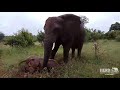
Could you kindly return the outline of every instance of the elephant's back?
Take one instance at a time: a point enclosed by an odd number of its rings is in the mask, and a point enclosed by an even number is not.
[[[60,16],[58,17],[60,17],[64,20],[64,24],[63,22],[64,27],[62,35],[63,38],[66,39],[65,41],[66,41],[68,40],[67,39],[71,40],[72,43],[77,45],[79,42],[83,41],[84,33],[84,24],[80,21],[80,17],[76,15],[72,14],[65,14]]]
[[[76,15],[72,14],[65,14],[60,16],[59,17],[63,19],[65,20],[63,21],[75,21],[79,22],[80,21],[80,17]]]

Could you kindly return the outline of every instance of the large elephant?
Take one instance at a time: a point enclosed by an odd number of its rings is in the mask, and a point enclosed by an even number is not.
[[[49,58],[52,59],[54,59],[56,53],[60,45],[64,46],[63,47],[63,59],[66,64],[68,62],[68,58],[70,49],[72,49],[72,55],[74,58],[74,52],[77,47],[78,51],[78,56],[82,55],[81,54],[81,51],[82,49],[85,36],[85,33],[84,26],[83,22],[82,22],[80,17],[73,14],[63,14],[65,15],[61,15],[57,17],[49,17],[46,21],[44,27],[45,32],[44,45],[44,58],[43,67],[47,67],[47,65]],[[53,43],[55,43],[55,46],[53,50],[52,49]]]

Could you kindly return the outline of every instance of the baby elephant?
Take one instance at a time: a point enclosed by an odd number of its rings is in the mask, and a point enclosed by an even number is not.
[[[35,57],[36,56],[32,57],[31,57],[19,63],[20,66],[23,62],[24,64],[25,65],[21,66],[20,70],[23,72],[27,73],[31,73],[32,74],[36,72],[40,72],[43,68],[42,67],[43,58]],[[48,72],[49,70],[49,69],[53,67],[57,67],[58,65],[58,63],[52,59],[48,61]]]
[[[23,62],[24,64],[24,65],[20,67],[20,70],[23,72],[28,73],[28,72],[33,74],[34,72],[39,71],[42,69],[41,60],[41,58],[37,57],[30,57],[25,60],[19,63],[20,66]]]

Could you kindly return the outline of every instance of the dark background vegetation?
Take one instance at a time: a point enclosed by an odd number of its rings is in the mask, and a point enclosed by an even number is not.
[[[1,41],[5,42],[5,45],[16,46],[26,47],[29,46],[34,45],[34,42],[38,41],[39,43],[43,43],[44,37],[44,33],[43,31],[39,31],[37,35],[36,36],[29,32],[29,30],[23,28],[20,30],[15,34],[11,36],[5,36],[4,33],[0,32],[0,42],[3,42]],[[86,28],[85,32],[86,30],[86,35],[85,42],[89,42],[93,41],[93,38],[97,40],[100,39],[102,39],[115,40],[119,42],[120,40],[120,24],[119,22],[115,22],[117,23],[111,24],[111,25],[108,32],[105,32],[100,30],[92,29],[92,28],[90,29],[86,27],[85,30]],[[84,16],[83,15],[83,19],[84,23],[88,23],[88,18]]]

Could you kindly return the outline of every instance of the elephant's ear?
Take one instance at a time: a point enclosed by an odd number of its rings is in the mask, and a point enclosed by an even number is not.
[[[46,26],[46,22],[43,28],[45,31]]]
[[[51,20],[52,17],[48,17],[48,18],[45,22],[43,29],[46,30],[46,28],[48,28],[50,26]]]
[[[62,18],[58,17],[57,17],[57,21],[58,22],[54,23],[54,27],[57,29],[62,29],[64,20]]]
[[[65,22],[64,21],[64,19],[60,17],[57,17],[57,20],[61,23]]]
[[[43,28],[45,31],[46,29],[46,21]]]
[[[64,20],[61,18],[57,18],[57,22],[55,24],[54,22],[54,27],[53,32],[55,33],[59,33],[63,28],[63,24]]]
[[[60,24],[56,23],[54,25],[53,33],[55,34],[59,33],[62,28],[62,26]]]

